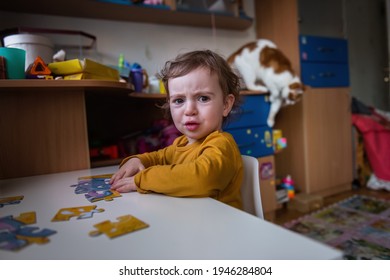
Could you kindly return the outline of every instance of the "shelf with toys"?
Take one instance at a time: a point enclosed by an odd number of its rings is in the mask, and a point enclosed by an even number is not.
[[[215,12],[203,12],[177,9],[175,0],[163,1],[167,4],[159,5],[132,4],[132,2],[143,2],[141,1],[126,1],[114,0],[110,1],[106,0],[86,1],[71,0],[65,1],[57,1],[54,6],[53,1],[43,0],[33,1],[15,0],[13,1],[2,1],[0,5],[0,10],[22,13],[45,14],[50,15],[76,17],[110,20],[163,24],[185,26],[204,27],[209,28],[214,27],[223,29],[240,30],[245,30],[252,25],[253,19],[242,14],[231,15]]]

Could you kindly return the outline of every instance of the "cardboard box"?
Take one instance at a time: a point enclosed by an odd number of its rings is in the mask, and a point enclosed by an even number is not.
[[[118,79],[114,77],[106,76],[102,76],[94,74],[86,73],[78,73],[74,74],[68,75],[63,76],[63,79],[66,80],[77,80],[90,79],[99,80],[114,81],[118,81]]]
[[[275,166],[274,155],[263,157],[258,158],[259,164],[260,191],[261,195],[262,204],[264,213],[276,210],[278,206],[276,198],[275,173]]]
[[[288,202],[288,209],[295,210],[305,213],[311,212],[320,209],[323,205],[323,197],[318,195],[301,193],[296,195],[295,196],[295,197]]]
[[[86,59],[83,60],[75,59],[59,62],[50,63],[48,66],[52,73],[56,75],[64,76],[82,73],[86,73],[108,78],[113,79],[119,81],[119,72],[115,69],[92,60]]]

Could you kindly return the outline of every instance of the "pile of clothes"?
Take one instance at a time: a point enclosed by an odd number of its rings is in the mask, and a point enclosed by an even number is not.
[[[385,189],[390,191],[390,113],[371,107],[365,105],[355,98],[352,98],[352,123],[358,131],[363,142],[364,151],[369,163],[372,172],[366,186],[373,189]]]

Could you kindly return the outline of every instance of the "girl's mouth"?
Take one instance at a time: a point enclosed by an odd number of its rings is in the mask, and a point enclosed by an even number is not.
[[[189,131],[193,131],[195,130],[199,127],[199,123],[193,122],[187,122],[186,124],[185,122],[185,126]]]

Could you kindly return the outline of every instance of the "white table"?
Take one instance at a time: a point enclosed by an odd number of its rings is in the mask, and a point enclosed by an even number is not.
[[[136,259],[140,260],[161,259],[182,259],[186,260],[203,259],[237,260],[242,259],[339,259],[343,257],[341,252],[288,230],[209,198],[177,198],[153,194],[126,193],[112,201],[101,201],[94,203],[99,208],[105,208],[104,212],[95,214],[92,218],[80,220],[74,218],[63,222],[50,222],[60,208],[91,205],[82,194],[76,195],[70,185],[77,183],[77,177],[84,176],[111,173],[117,170],[116,166],[95,169],[3,180],[0,181],[0,197],[25,195],[20,204],[8,205],[0,209],[0,217],[11,215],[15,217],[24,212],[37,211],[37,223],[31,226],[56,230],[56,234],[49,236],[50,242],[44,245],[32,244],[18,252],[0,251],[0,259],[7,260],[51,259],[62,260],[88,259],[92,260],[105,259]],[[130,214],[151,225],[147,228],[112,239],[103,234],[96,237],[90,237],[88,233],[94,229],[93,225],[105,220],[116,221],[116,217]]]

